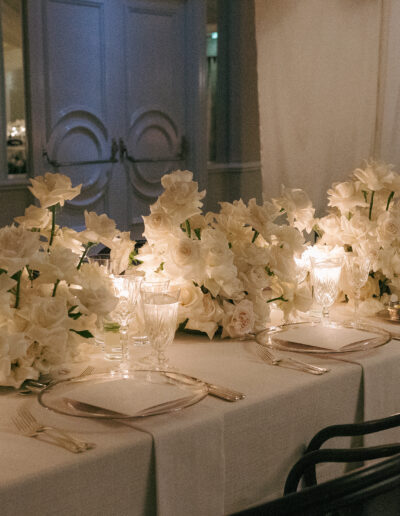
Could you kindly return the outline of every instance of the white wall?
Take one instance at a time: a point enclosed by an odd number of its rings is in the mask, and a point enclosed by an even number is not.
[[[261,155],[264,193],[269,197],[277,195],[281,185],[304,188],[308,192],[319,212],[324,212],[326,205],[326,191],[333,181],[343,181],[353,169],[361,164],[363,160],[380,154],[380,143],[375,140],[380,130],[377,121],[377,107],[382,105],[379,75],[382,70],[382,55],[385,49],[381,42],[381,31],[387,16],[387,0],[256,0],[256,29],[258,64],[258,81],[261,133]],[[400,13],[400,4],[397,0],[396,10]]]

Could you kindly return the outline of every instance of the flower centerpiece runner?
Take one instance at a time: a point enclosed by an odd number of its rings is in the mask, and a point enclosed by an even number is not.
[[[97,320],[113,311],[117,301],[103,269],[85,261],[89,248],[100,243],[110,248],[114,273],[144,273],[148,279],[165,278],[181,290],[178,320],[181,327],[206,333],[210,339],[217,333],[224,337],[241,337],[264,329],[269,319],[271,306],[281,309],[286,319],[309,310],[313,301],[307,274],[307,255],[334,250],[338,254],[350,253],[367,258],[371,265],[367,284],[361,289],[362,309],[370,314],[382,310],[391,293],[400,294],[400,177],[389,165],[368,161],[365,166],[354,171],[348,181],[334,184],[328,192],[329,214],[315,219],[313,204],[303,190],[282,187],[280,198],[258,204],[254,198],[245,204],[242,200],[220,203],[220,212],[203,214],[201,210],[205,191],[200,192],[191,172],[178,170],[162,177],[164,191],[150,209],[150,214],[144,217],[146,243],[137,252],[128,232],[120,232],[108,215],[85,211],[86,229],[80,232],[56,224],[57,210],[80,193],[80,186],[73,187],[68,176],[49,173],[31,180],[31,192],[39,200],[40,206],[30,205],[23,216],[15,218],[15,224],[0,229],[0,385],[18,387],[27,378],[35,379],[67,361],[77,359],[91,341]],[[342,299],[348,301],[354,295],[346,279],[341,279]],[[305,234],[311,235],[313,230],[319,239],[314,246],[305,240]]]
[[[86,347],[85,343],[91,342],[97,318],[112,311],[117,301],[102,268],[83,262],[88,250],[99,242],[110,247],[113,261],[118,270],[127,268],[130,254],[135,246],[128,234],[116,230],[115,223],[105,215],[85,212],[86,229],[80,233],[70,228],[61,228],[56,223],[56,212],[68,200],[72,199],[80,193],[81,186],[72,187],[70,178],[60,174],[47,173],[42,177],[32,178],[30,190],[40,203],[40,207],[32,205],[27,208],[24,216],[15,218],[16,224],[0,228],[0,385],[18,387],[27,379],[37,379],[41,373],[47,373],[54,367],[78,358]]]

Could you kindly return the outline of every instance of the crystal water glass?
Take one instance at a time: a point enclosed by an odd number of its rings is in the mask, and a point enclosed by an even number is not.
[[[358,319],[358,311],[360,299],[360,292],[362,287],[366,284],[370,270],[371,261],[368,257],[355,255],[350,253],[345,256],[344,264],[344,268],[346,275],[346,279],[351,289],[354,296],[354,323],[357,323]]]
[[[143,305],[146,330],[152,349],[153,367],[157,370],[164,370],[169,368],[169,362],[166,354],[166,350],[173,341],[176,329],[180,290],[178,289],[165,292],[157,292],[141,291]]]
[[[129,322],[132,315],[135,309],[140,288],[141,278],[136,276],[124,275],[113,275],[112,280],[115,294],[118,299],[118,303],[115,309],[110,315],[111,321],[106,322],[104,326],[105,332],[105,353],[107,358],[113,360],[122,360],[127,344],[127,337]],[[115,329],[119,329],[119,342],[116,335],[111,335],[111,333],[116,333]],[[110,340],[110,346],[107,345]]]
[[[129,332],[129,343],[130,347],[135,346],[138,348],[136,351],[149,345],[149,341],[146,334],[141,291],[142,292],[153,292],[164,293],[168,291],[170,280],[166,279],[152,280],[151,281],[143,279],[140,286],[140,291],[138,295],[136,309],[131,320]]]
[[[325,258],[320,260],[315,258],[311,258],[311,276],[315,300],[322,308],[323,324],[328,324],[329,320],[329,310],[337,298],[339,287],[339,283],[342,266],[342,258]]]

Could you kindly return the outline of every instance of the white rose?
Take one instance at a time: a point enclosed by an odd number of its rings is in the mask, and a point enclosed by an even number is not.
[[[242,281],[245,289],[248,292],[255,292],[269,287],[271,283],[271,276],[267,272],[264,266],[254,266],[256,267],[251,267],[248,271],[239,273],[239,277]]]
[[[282,225],[284,226],[276,226],[274,233],[275,236],[278,240],[278,244],[280,248],[283,248],[292,253],[301,253],[303,250],[304,241],[304,237],[302,233],[300,233],[298,229],[293,227]]]
[[[291,225],[295,225],[301,232],[304,228],[308,233],[312,230],[314,219],[314,208],[312,207],[312,203],[305,191],[301,189],[296,189],[288,188],[283,185],[281,187],[281,197],[277,199],[273,199],[274,204],[280,208],[285,210],[287,215],[288,220]]]
[[[255,318],[252,301],[245,299],[236,304],[234,304],[224,301],[223,305],[224,313],[222,320],[223,331],[222,334],[222,338],[226,337],[235,338],[242,337],[254,330]]]
[[[155,208],[155,205],[152,206],[150,215],[143,217],[145,228],[143,233],[147,241],[151,243],[163,238],[167,238],[171,234],[174,232],[174,228],[171,217],[161,208],[160,208],[156,202],[158,208]]]
[[[15,217],[15,221],[23,226],[27,229],[34,229],[38,228],[43,229],[49,227],[51,220],[51,214],[49,210],[45,208],[38,207],[33,204],[25,209],[25,215],[20,217]]]
[[[66,200],[70,200],[76,197],[80,193],[82,184],[73,188],[69,177],[58,173],[52,173],[48,172],[41,176],[30,179],[32,186],[28,187],[31,192],[40,202],[41,208],[47,208],[59,204],[63,206]]]
[[[90,313],[94,313],[103,316],[108,314],[114,310],[118,303],[118,299],[114,295],[112,284],[100,267],[97,267],[90,264],[84,264],[80,270],[78,285],[81,287],[71,288],[71,289],[85,309]]]
[[[120,274],[128,269],[130,261],[130,254],[134,251],[135,247],[135,242],[130,239],[130,232],[125,232],[116,237],[109,244],[110,249],[111,247],[110,257],[112,269],[114,274]]]
[[[54,283],[58,280],[64,280],[68,282],[72,282],[77,272],[76,268],[79,260],[78,256],[69,249],[67,249],[57,244],[51,248],[51,252],[47,252],[37,253],[34,259],[31,260],[30,267],[34,270],[40,272],[39,276],[36,280],[37,283]]]
[[[390,243],[396,239],[400,239],[400,226],[399,213],[394,213],[389,211],[385,211],[378,217],[377,224],[377,236],[380,243],[386,244]]]
[[[354,216],[349,220],[347,217],[342,216],[340,220],[341,226],[341,240],[343,243],[351,246],[363,241],[371,237],[372,226],[371,222],[366,215],[363,215],[358,212],[356,212]]]
[[[5,331],[0,331],[0,385],[18,388],[28,378],[37,379],[39,375],[31,365],[33,360],[27,357],[27,352],[31,342],[24,333],[9,333]]]
[[[158,202],[160,206],[171,218],[174,224],[179,224],[183,222],[199,212],[202,205],[201,199],[205,197],[205,191],[199,193],[197,183],[192,181],[193,174],[191,172],[178,170],[162,177],[161,182],[166,191],[159,197]]]
[[[65,248],[69,249],[79,256],[81,256],[83,252],[83,247],[82,243],[79,238],[80,233],[70,228],[65,227],[57,229],[53,242],[53,246],[59,245]]]
[[[62,297],[47,297],[31,296],[27,301],[23,300],[18,315],[27,321],[30,326],[38,326],[44,328],[53,328],[58,327],[65,328],[69,328],[69,320],[66,299]],[[26,333],[29,333],[28,328]]]
[[[17,227],[13,225],[11,226],[6,226],[0,229],[0,268],[7,270],[8,274],[11,276],[16,272],[22,269],[27,265],[38,250],[40,246],[39,235],[38,233],[29,231],[21,226]]]
[[[181,287],[180,305],[179,312],[179,320],[182,322],[187,319],[186,328],[189,329],[201,331],[207,334],[211,340],[218,328],[218,324],[222,317],[223,311],[216,300],[212,298],[210,294],[203,294],[200,288],[189,283]]]
[[[358,184],[352,181],[342,182],[334,183],[331,189],[328,190],[328,205],[339,209],[345,215],[356,207],[367,207],[368,205],[365,200],[361,190]]]
[[[180,237],[171,237],[168,241],[168,248],[165,258],[164,269],[168,276],[177,280],[181,278],[194,281],[199,284],[203,284],[204,274],[204,264],[201,259],[201,246],[199,241],[188,238],[184,232]]]
[[[297,268],[293,253],[285,249],[278,246],[272,246],[270,250],[270,254],[268,266],[270,271],[274,273],[280,280],[289,282],[293,280],[296,276]]]
[[[357,179],[371,191],[379,191],[385,188],[389,188],[389,190],[395,176],[392,170],[392,165],[388,165],[383,163],[367,162],[364,169],[358,168],[353,172],[353,176]]]
[[[86,229],[79,234],[79,237],[82,242],[91,242],[95,243],[100,242],[104,243],[104,241],[112,240],[117,233],[116,223],[105,214],[98,215],[94,212],[88,212],[86,209],[84,213],[85,219]]]
[[[248,220],[248,224],[266,238],[265,237],[269,235],[269,231],[270,223],[274,221],[279,215],[279,209],[275,205],[268,201],[264,201],[262,205],[257,205],[256,199],[249,199],[248,206],[249,217]]]

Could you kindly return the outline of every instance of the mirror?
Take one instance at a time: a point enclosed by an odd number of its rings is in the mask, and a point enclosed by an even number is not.
[[[27,172],[26,167],[26,124],[24,70],[23,61],[22,1],[23,0],[1,0],[1,14],[4,72],[5,104],[7,131],[7,152],[8,174],[23,174]]]

